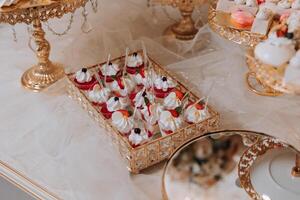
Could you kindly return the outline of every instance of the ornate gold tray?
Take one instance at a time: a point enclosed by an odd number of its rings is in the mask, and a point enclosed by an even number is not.
[[[90,102],[85,94],[81,90],[77,88],[73,80],[74,73],[69,74],[67,74],[68,82],[68,90],[69,96],[79,103],[87,112],[101,127],[107,129],[106,133],[113,143],[118,149],[127,166],[128,170],[133,173],[139,173],[139,171],[155,164],[168,158],[175,149],[182,144],[187,141],[206,132],[217,129],[219,125],[219,114],[208,105],[208,112],[210,113],[210,117],[198,123],[185,126],[172,134],[154,139],[143,145],[133,148],[130,144],[127,139],[120,135],[118,131],[111,125],[110,121],[105,119],[99,109]],[[156,73],[168,76],[176,80],[178,84],[177,88],[184,92],[189,91],[187,87],[177,77],[157,63],[149,57],[149,63],[150,61]],[[190,95],[191,100],[196,100],[200,98],[190,91]],[[124,56],[113,59],[112,62],[119,61],[124,61],[125,57]],[[93,72],[99,64],[89,67],[89,71]]]
[[[218,12],[216,10],[217,0],[211,0],[210,3],[208,14],[208,23],[211,29],[222,37],[230,41],[234,42],[238,44],[247,46],[252,47],[254,46],[262,40],[266,38],[266,36],[261,34],[253,33],[249,31],[245,30],[241,30],[230,27],[223,25],[219,22],[219,18],[217,16]]]

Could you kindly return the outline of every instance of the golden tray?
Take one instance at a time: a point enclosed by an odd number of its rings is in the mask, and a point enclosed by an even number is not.
[[[251,31],[239,29],[224,25],[226,24],[224,23],[220,23],[218,15],[219,11],[216,11],[217,1],[219,0],[211,0],[208,12],[208,23],[211,29],[222,37],[228,40],[236,43],[242,45],[246,46],[253,47],[261,41],[267,38],[265,37],[267,36],[260,34],[256,33],[252,33]]]
[[[120,134],[112,125],[110,121],[105,119],[99,109],[91,103],[85,94],[81,90],[77,88],[74,82],[74,73],[67,74],[67,75],[68,84],[67,88],[69,96],[79,103],[87,112],[102,128],[106,129],[106,133],[111,140],[111,141],[118,149],[121,156],[125,162],[129,171],[133,173],[139,173],[141,170],[167,159],[176,148],[187,141],[204,133],[210,131],[217,129],[219,126],[219,114],[208,105],[208,112],[210,113],[210,117],[196,124],[187,125],[184,127],[169,135],[155,139],[135,148],[132,147],[127,139],[120,135]],[[149,63],[150,61],[156,73],[171,77],[178,82],[177,88],[184,92],[189,91],[188,89],[179,79],[149,57]],[[190,100],[196,100],[200,99],[192,92],[190,92]],[[117,61],[124,61],[125,55],[111,60],[114,62]],[[94,72],[95,70],[99,65],[99,64],[87,68]],[[105,62],[100,65],[106,64]]]
[[[246,75],[246,80],[249,88],[256,93],[261,95],[268,96],[277,96],[283,93],[288,94],[300,94],[299,88],[296,87],[288,84],[285,84],[283,80],[284,73],[287,66],[285,65],[278,68],[269,65],[263,64],[258,60],[254,58],[254,54],[253,50],[250,50],[246,59],[246,62],[248,66],[249,70],[249,71]],[[264,90],[260,92],[251,82],[250,79],[252,75],[257,81],[264,89]]]

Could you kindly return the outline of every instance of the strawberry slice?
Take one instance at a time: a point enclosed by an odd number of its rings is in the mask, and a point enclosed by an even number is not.
[[[119,78],[118,80],[117,78],[118,87],[119,85],[120,89],[124,89],[125,88],[123,82],[121,78]]]
[[[123,116],[128,117],[130,116],[130,114],[128,110],[117,110],[123,114]]]
[[[177,118],[178,116],[179,118],[179,113],[175,110],[169,110],[169,111],[173,117]]]
[[[203,110],[204,109],[204,105],[203,104],[199,104],[199,103],[195,105],[196,109],[199,110]]]
[[[176,97],[180,100],[182,100],[182,99],[184,95],[181,91],[177,90],[175,90]]]

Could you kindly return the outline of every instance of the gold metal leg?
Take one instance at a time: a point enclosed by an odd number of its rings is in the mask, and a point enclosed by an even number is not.
[[[33,23],[33,37],[37,46],[36,50],[36,54],[38,59],[38,64],[27,70],[23,75],[21,79],[21,82],[24,87],[36,92],[38,92],[45,88],[49,86],[64,76],[64,71],[63,67],[57,64],[54,64],[49,60],[50,46],[49,42],[45,38],[45,32],[43,31],[41,22],[37,16]]]
[[[183,40],[190,40],[194,38],[198,31],[199,30],[195,28],[195,23],[193,19],[192,20],[192,15],[194,8],[194,6],[192,5],[181,5],[183,6],[179,7],[180,13],[181,11],[182,19],[177,23],[172,25],[166,29],[165,34],[165,35],[172,36],[178,39]]]
[[[245,76],[246,80],[246,84],[247,84],[249,90],[259,95],[264,96],[271,96],[273,97],[281,95],[282,93],[271,88],[265,85],[256,77],[256,73],[252,71],[249,71]]]
[[[293,167],[292,171],[292,175],[295,177],[300,177],[300,154],[297,154],[296,156],[295,167]]]

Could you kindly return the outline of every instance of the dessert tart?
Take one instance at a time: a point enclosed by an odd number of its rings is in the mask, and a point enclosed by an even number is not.
[[[91,101],[96,105],[102,106],[106,103],[109,98],[111,94],[111,90],[108,88],[100,88],[102,87],[98,84],[94,85],[93,89],[88,92],[88,96]]]
[[[158,122],[160,127],[161,133],[163,136],[166,135],[172,134],[175,130],[180,129],[183,124],[183,120],[181,115],[182,114],[175,110],[164,110],[166,111],[162,111]]]
[[[207,110],[205,105],[201,103],[190,103],[186,108],[184,114],[184,118],[186,122],[190,124],[197,123],[198,123],[209,117],[209,114]]]
[[[157,76],[155,80],[154,81],[154,92],[156,97],[159,98],[164,98],[176,87],[176,83],[170,78],[165,76]]]
[[[93,88],[96,83],[97,85],[97,81],[95,77],[91,75],[87,68],[82,68],[81,70],[77,71],[75,76],[74,81],[76,83],[77,87],[83,90],[89,90]]]
[[[112,115],[115,111],[123,109],[127,107],[128,103],[126,98],[114,96],[112,97],[110,97],[106,103],[102,106],[101,111],[101,112],[105,118],[110,119]]]
[[[132,75],[139,74],[145,73],[144,72],[144,62],[141,55],[138,53],[136,52],[134,53],[128,57],[127,65],[126,70],[126,72]]]
[[[134,125],[134,119],[130,112],[127,110],[120,110],[113,112],[112,117],[112,123],[120,133],[124,136],[125,136],[129,135]]]
[[[149,138],[148,139],[148,134],[146,130],[143,128],[133,128],[131,131],[131,132],[128,138],[130,142],[130,143],[134,148],[139,146],[147,142]]]
[[[122,71],[120,69],[118,64],[116,63],[108,62],[110,63],[102,65],[99,71],[99,76],[102,77],[100,78],[106,82],[104,83],[110,83],[114,81],[114,80],[118,78],[122,75]]]

